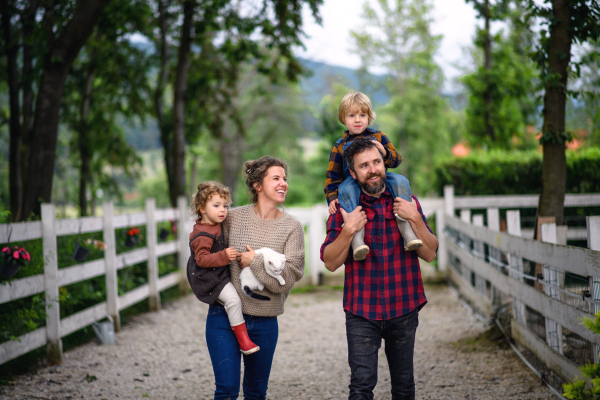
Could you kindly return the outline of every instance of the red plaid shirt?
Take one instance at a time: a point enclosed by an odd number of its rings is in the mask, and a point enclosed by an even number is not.
[[[386,320],[407,314],[416,308],[421,309],[427,302],[422,281],[418,257],[415,251],[405,252],[402,237],[399,231],[393,211],[393,197],[387,188],[379,198],[361,194],[359,203],[366,213],[368,221],[365,227],[365,243],[371,248],[364,261],[354,261],[351,247],[345,262],[344,309],[356,315],[372,320]],[[338,206],[338,212],[330,216],[327,222],[327,236],[321,248],[321,260],[326,246],[335,241],[342,229],[343,220]],[[412,196],[427,227],[431,232],[418,200]]]

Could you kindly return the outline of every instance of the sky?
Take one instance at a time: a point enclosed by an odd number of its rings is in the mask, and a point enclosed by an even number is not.
[[[304,11],[304,30],[308,37],[304,41],[307,50],[298,49],[295,54],[301,57],[334,65],[356,68],[360,67],[360,60],[357,54],[352,50],[353,42],[350,36],[350,30],[358,28],[362,22],[363,4],[367,1],[374,5],[375,0],[324,0],[323,5],[319,8],[322,19],[322,27],[316,23],[307,6]],[[472,44],[477,23],[476,14],[471,4],[466,4],[465,0],[432,0],[433,7],[432,14],[434,21],[431,27],[433,34],[442,34],[443,38],[436,60],[442,68],[448,81],[462,74],[455,66],[464,57],[462,49]]]

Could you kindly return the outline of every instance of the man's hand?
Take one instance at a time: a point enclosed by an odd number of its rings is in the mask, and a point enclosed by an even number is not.
[[[331,215],[335,214],[337,210],[337,206],[335,205],[339,204],[339,202],[337,198],[329,203],[329,207],[328,208],[329,212]]]
[[[357,208],[350,213],[346,213],[346,211],[341,207],[341,213],[344,220],[344,225],[343,229],[348,230],[352,235],[362,229],[366,225],[367,221],[366,213],[362,210],[362,206],[358,206]]]
[[[255,256],[255,253],[253,249],[248,245],[246,247],[248,251],[243,253],[238,253],[237,256],[237,260],[241,267],[244,268],[248,267],[252,262]]]
[[[226,248],[225,251],[229,260],[232,261],[236,259],[238,254],[236,249],[232,247],[228,248]]]
[[[404,219],[408,221],[414,221],[422,218],[417,208],[416,202],[410,202],[403,199],[399,197],[394,198],[393,213]]]
[[[386,150],[384,146],[378,141],[377,140],[373,140],[378,150],[383,153],[383,156],[387,155],[386,154]]]

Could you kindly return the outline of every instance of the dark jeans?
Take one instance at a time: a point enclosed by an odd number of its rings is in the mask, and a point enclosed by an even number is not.
[[[214,399],[233,400],[238,398],[240,387],[241,361],[242,356],[244,361],[243,394],[245,399],[255,399],[265,400],[273,358],[278,338],[278,322],[276,317],[258,317],[244,314],[248,332],[250,339],[261,348],[258,352],[248,355],[242,355],[237,340],[231,328],[227,314],[222,305],[211,305],[208,312],[205,335],[215,377],[216,388]]]
[[[374,399],[373,390],[377,382],[378,358],[378,351],[381,346],[381,340],[385,339],[385,352],[390,370],[393,400],[415,400],[415,388],[413,370],[413,362],[415,335],[418,324],[418,310],[415,310],[406,315],[388,320],[369,320],[346,311],[346,329],[348,345],[348,359],[351,370],[351,378],[349,400]]]

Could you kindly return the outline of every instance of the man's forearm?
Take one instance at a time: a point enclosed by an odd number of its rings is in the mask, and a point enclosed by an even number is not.
[[[333,272],[343,265],[347,257],[350,246],[352,241],[353,235],[348,232],[343,228],[340,234],[333,242],[326,246],[323,252],[323,257],[325,266],[329,271]]]
[[[436,237],[428,230],[425,224],[420,217],[417,221],[410,221],[412,227],[414,231],[416,236],[423,242],[423,246],[416,250],[418,256],[427,262],[431,262],[436,256],[436,250],[438,246],[438,241]]]

